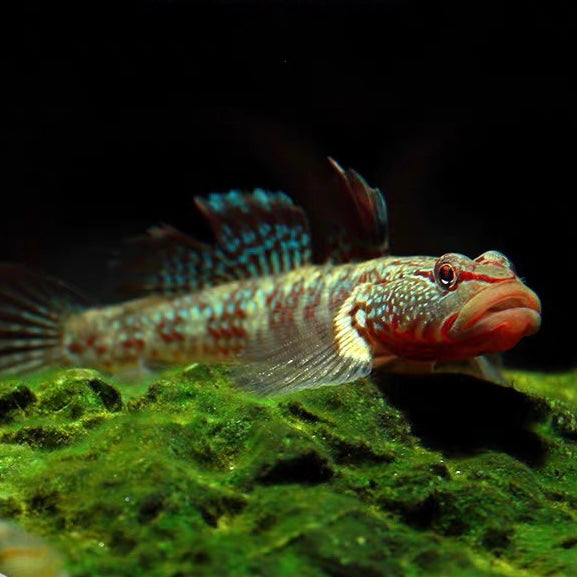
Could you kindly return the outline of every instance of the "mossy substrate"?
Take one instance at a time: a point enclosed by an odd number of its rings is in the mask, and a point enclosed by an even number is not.
[[[298,576],[529,575],[574,575],[576,536],[575,374],[511,373],[512,389],[458,376],[398,377],[379,375],[354,383],[269,398],[255,398],[231,386],[225,367],[196,365],[151,376],[139,385],[123,383],[91,370],[52,371],[30,378],[4,379],[0,385],[0,517],[43,539],[62,554],[69,575],[242,576]]]

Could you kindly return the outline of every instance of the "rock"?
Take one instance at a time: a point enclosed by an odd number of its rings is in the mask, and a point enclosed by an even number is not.
[[[233,388],[221,368],[196,365],[184,371],[172,370],[156,377],[145,392],[135,393],[132,385],[111,385],[100,373],[82,370],[58,372],[29,385],[25,411],[14,402],[0,433],[0,485],[3,516],[26,521],[32,530],[47,536],[63,551],[71,575],[315,575],[321,576],[460,575],[573,574],[575,567],[575,447],[568,404],[537,395],[538,383],[531,382],[531,392],[505,390],[466,379],[402,379],[388,385],[367,380],[274,398],[255,398]],[[470,395],[458,392],[470,385]]]
[[[19,383],[5,382],[7,383],[0,383],[0,423],[10,421],[16,415],[24,413],[28,408],[36,402],[36,396],[26,385]]]

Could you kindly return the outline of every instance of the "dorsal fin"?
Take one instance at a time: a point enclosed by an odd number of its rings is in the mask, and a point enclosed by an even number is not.
[[[329,157],[328,162],[304,178],[293,178],[290,193],[296,204],[303,207],[306,212],[312,233],[312,258],[314,263],[332,263],[357,262],[388,255],[388,222],[385,198],[379,189],[372,187],[354,170],[341,168],[337,162]]]
[[[194,201],[209,223],[216,239],[216,245],[202,242],[167,225],[150,229],[147,236],[134,239],[128,245],[119,268],[122,278],[120,285],[122,289],[141,294],[180,294],[197,291],[202,288],[241,279],[281,273],[310,263],[310,238],[307,219],[302,209],[296,206],[288,196],[280,192],[272,192],[256,189],[251,192],[231,191],[224,194],[211,194],[205,198],[196,197]]]
[[[216,244],[203,242],[168,225],[152,228],[146,236],[135,239],[125,247],[116,271],[121,280],[116,284],[124,294],[181,294],[236,280],[285,272],[312,262],[323,263],[339,263],[371,259],[388,254],[388,228],[386,203],[379,189],[370,187],[358,173],[351,169],[343,170],[333,159],[328,158],[336,179],[333,186],[321,187],[313,199],[303,191],[295,191],[302,204],[307,206],[307,214],[282,192],[270,192],[260,189],[248,192],[234,190],[224,194],[211,194],[204,198],[196,197],[194,202],[209,224],[215,237]],[[310,218],[314,226],[314,257],[308,222]]]
[[[388,254],[388,219],[386,203],[384,197],[379,189],[371,187],[366,182],[357,172],[352,169],[343,170],[335,160],[329,157],[329,163],[336,173],[341,194],[346,196],[352,209],[334,217],[335,225],[327,243],[326,256],[328,261],[337,262],[345,262],[370,259]]]

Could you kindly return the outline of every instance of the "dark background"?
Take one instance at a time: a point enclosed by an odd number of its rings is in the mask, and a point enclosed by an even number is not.
[[[524,341],[506,357],[510,364],[555,369],[575,364],[575,146],[575,107],[573,47],[575,15],[572,2],[356,2],[251,2],[230,0],[219,2],[167,1],[20,4],[19,12],[2,16],[0,155],[0,261],[26,262],[77,284],[98,297],[108,279],[108,261],[122,240],[163,221],[192,232],[197,225],[191,203],[192,195],[258,185],[287,191],[320,213],[324,202],[319,191],[330,186],[326,155],[357,171],[386,194],[390,215],[392,252],[399,255],[461,252],[473,257],[490,248],[504,251],[544,303],[542,332]]]

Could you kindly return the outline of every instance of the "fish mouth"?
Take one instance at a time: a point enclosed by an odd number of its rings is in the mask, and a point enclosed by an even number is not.
[[[472,340],[484,343],[483,353],[504,351],[512,347],[523,337],[537,332],[541,323],[541,308],[538,296],[531,290],[519,281],[515,280],[505,281],[492,285],[475,295],[466,302],[456,317],[449,330],[449,335],[457,341]]]

